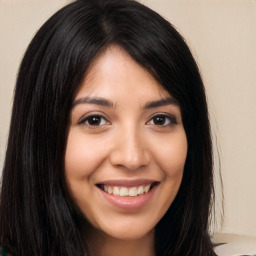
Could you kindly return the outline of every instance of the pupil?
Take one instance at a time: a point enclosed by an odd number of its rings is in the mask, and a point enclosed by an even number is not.
[[[94,117],[90,117],[88,121],[90,125],[96,125],[100,124],[100,119],[101,121],[100,117],[96,116],[92,116]]]
[[[165,117],[163,116],[158,116],[154,118],[154,123],[157,125],[163,125],[165,122]]]

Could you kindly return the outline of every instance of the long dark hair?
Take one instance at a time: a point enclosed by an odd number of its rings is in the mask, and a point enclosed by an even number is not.
[[[64,159],[69,123],[69,115],[74,97],[88,69],[95,59],[111,45],[117,45],[127,51],[133,59],[151,73],[170,94],[179,101],[188,144],[188,150],[182,183],[177,196],[168,211],[156,227],[155,246],[156,254],[160,256],[207,256],[214,255],[208,231],[210,211],[213,194],[212,149],[207,107],[203,84],[196,64],[189,49],[181,36],[172,25],[152,10],[134,1],[124,0],[78,0],[57,12],[42,26],[28,47],[20,67],[16,86],[8,144],[3,172],[0,211],[0,244],[15,256],[35,255],[39,256],[52,255],[66,256],[70,255],[75,256],[90,255],[86,239],[87,233],[83,228],[85,219],[70,197],[64,177]]]

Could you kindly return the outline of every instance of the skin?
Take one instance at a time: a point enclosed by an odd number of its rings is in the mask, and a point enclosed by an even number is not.
[[[138,255],[154,255],[154,228],[166,212],[176,196],[181,183],[187,151],[187,140],[182,121],[179,105],[171,96],[146,70],[134,61],[126,51],[115,46],[111,46],[95,61],[89,70],[75,98],[74,105],[71,112],[71,122],[68,137],[65,159],[65,174],[69,190],[74,200],[85,216],[91,226],[89,242],[95,255],[113,256]],[[102,196],[102,192],[97,185],[110,180],[128,180],[149,179],[158,182],[154,189],[153,195],[147,203],[138,209],[123,209],[111,203]],[[107,100],[108,104],[104,101],[90,100],[95,98]],[[92,122],[93,118],[89,116],[96,116],[96,122]],[[149,104],[156,101],[160,104]],[[165,99],[164,103],[159,101]]]

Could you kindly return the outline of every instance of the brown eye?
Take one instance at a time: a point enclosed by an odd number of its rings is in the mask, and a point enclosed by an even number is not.
[[[160,115],[155,115],[148,123],[148,124],[153,125],[159,126],[161,127],[170,126],[176,124],[177,124],[176,118],[173,116],[169,115],[159,114]]]
[[[154,124],[160,126],[165,125],[166,124],[166,120],[167,118],[166,117],[161,115],[160,117],[160,115],[153,118],[153,120]]]
[[[102,119],[102,117],[98,116],[92,116],[87,118],[87,122],[89,125],[96,126],[101,125]]]
[[[100,115],[90,115],[92,116],[88,116],[83,119],[79,122],[79,124],[88,126],[90,128],[94,128],[107,124],[107,119]]]

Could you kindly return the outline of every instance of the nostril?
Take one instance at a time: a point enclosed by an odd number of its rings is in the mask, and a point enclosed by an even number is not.
[[[129,129],[124,135],[118,142],[119,143],[114,144],[111,152],[110,157],[111,164],[117,166],[121,167],[125,167],[128,169],[132,170],[136,170],[143,166],[145,166],[149,164],[151,159],[150,155],[145,146],[144,143],[137,138],[135,137],[139,136],[137,130],[132,132]],[[133,134],[136,133],[136,135]]]
[[[150,158],[143,153],[145,152],[136,153],[132,152],[123,153],[125,152],[114,152],[114,153],[111,157],[111,163],[116,166],[123,167],[124,167],[130,170],[136,170],[142,167],[144,167],[148,165],[150,161]]]

